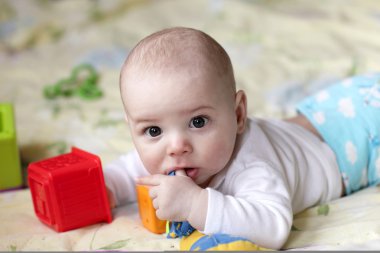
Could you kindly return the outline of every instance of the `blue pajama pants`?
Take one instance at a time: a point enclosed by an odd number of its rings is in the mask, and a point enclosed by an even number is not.
[[[380,183],[380,73],[377,74],[358,76],[347,79],[337,83],[300,102],[297,106],[297,111],[307,117],[312,124],[319,132],[327,144],[331,147],[335,154],[343,180],[347,195],[368,186],[376,185]]]

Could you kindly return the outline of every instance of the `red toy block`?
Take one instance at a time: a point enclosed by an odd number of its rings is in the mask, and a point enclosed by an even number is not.
[[[41,221],[59,232],[70,230],[89,225],[101,222],[112,222],[112,217],[106,191],[100,158],[97,156],[73,147],[71,153],[61,155],[44,160],[31,163],[28,167],[28,179],[35,211],[36,215]]]

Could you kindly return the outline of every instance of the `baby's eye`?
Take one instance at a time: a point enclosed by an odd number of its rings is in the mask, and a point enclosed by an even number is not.
[[[202,116],[196,116],[198,117],[194,117],[190,122],[190,125],[189,123],[190,128],[201,128],[205,126],[208,122],[208,119],[206,117]]]
[[[151,126],[153,127],[148,127],[145,131],[144,133],[149,136],[152,137],[156,137],[160,135],[161,133],[162,132],[160,128],[156,126]]]

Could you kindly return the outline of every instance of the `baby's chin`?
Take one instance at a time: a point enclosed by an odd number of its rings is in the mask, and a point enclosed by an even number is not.
[[[199,182],[197,179],[196,184],[199,186],[204,189],[208,187],[213,177],[213,176],[210,177],[202,180],[203,179],[199,178]]]

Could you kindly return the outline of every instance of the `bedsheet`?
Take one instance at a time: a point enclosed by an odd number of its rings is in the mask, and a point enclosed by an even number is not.
[[[43,224],[35,217],[29,190],[12,191],[0,194],[0,251],[81,251],[124,250],[147,251],[162,251],[179,250],[180,239],[167,239],[164,234],[160,235],[151,233],[143,227],[138,214],[137,204],[130,204],[113,209],[113,221],[109,223],[101,223],[61,233],[56,232]],[[294,223],[288,241],[284,246],[284,250],[378,250],[380,246],[380,187],[371,187],[355,194],[318,206],[306,210],[294,216]]]
[[[29,190],[14,191],[0,194],[0,221],[1,225],[0,234],[0,251],[39,251],[43,250],[54,251],[85,251],[108,250],[124,249],[129,250],[173,250],[178,249],[178,239],[174,239],[168,240],[164,234],[160,235],[152,233],[142,227],[138,213],[136,204],[126,205],[113,210],[113,219],[112,223],[101,223],[70,231],[59,233],[46,226],[37,219],[34,213],[33,206]]]
[[[126,125],[118,88],[119,70],[127,54],[140,39],[153,32],[169,26],[188,26],[203,30],[220,42],[230,55],[233,63],[238,88],[246,91],[248,99],[248,114],[260,117],[284,117],[294,115],[294,104],[303,97],[335,81],[353,75],[379,71],[380,47],[380,6],[376,0],[316,1],[290,0],[277,1],[259,0],[253,1],[239,0],[151,1],[147,0],[53,1],[42,1],[2,0],[0,4],[0,103],[11,103],[14,107],[18,146],[24,171],[29,163],[67,152],[74,146],[98,155],[104,165],[133,148],[132,141]],[[110,224],[99,224],[63,233],[57,233],[40,223],[33,212],[29,189],[0,193],[0,250],[99,250],[103,249],[140,250],[178,250],[179,241],[152,234],[143,228],[138,216],[136,203],[114,209],[114,221]],[[379,188],[374,187],[318,207],[311,208],[295,216],[291,234],[284,248],[289,250],[310,249],[380,249],[380,221]],[[98,76],[96,84],[101,92],[101,97],[91,99],[76,95],[48,98],[44,92],[45,88],[68,78],[76,66],[86,63],[94,68]]]

